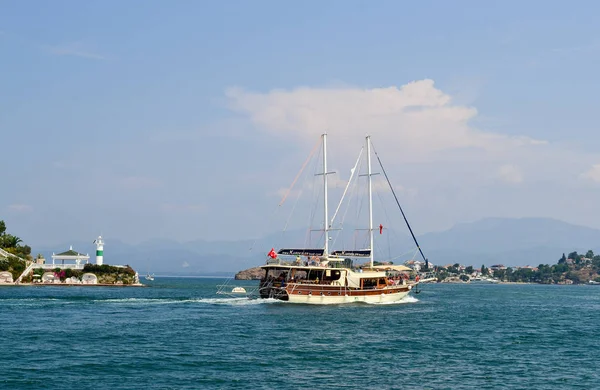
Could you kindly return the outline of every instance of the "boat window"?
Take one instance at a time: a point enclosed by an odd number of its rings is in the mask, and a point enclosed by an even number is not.
[[[293,275],[293,280],[296,281],[302,281],[307,279],[307,272],[303,270],[296,270]]]
[[[363,279],[362,281],[363,285],[362,288],[365,289],[375,288],[377,285],[378,279],[372,278],[374,279]]]

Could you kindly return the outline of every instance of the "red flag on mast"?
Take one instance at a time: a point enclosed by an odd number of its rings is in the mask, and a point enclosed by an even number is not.
[[[379,228],[380,234],[382,234],[383,225],[381,224],[380,223]]]
[[[274,250],[274,248],[272,248],[270,252],[269,251],[268,256],[272,258],[273,259],[277,258],[277,254]]]

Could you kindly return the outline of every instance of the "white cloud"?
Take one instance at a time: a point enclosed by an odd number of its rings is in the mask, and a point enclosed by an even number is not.
[[[437,88],[431,80],[420,80],[398,87],[364,89],[345,86],[318,88],[305,87],[286,90],[275,90],[259,93],[236,88],[226,91],[230,108],[245,117],[254,127],[252,137],[259,137],[281,151],[279,158],[284,160],[286,153],[297,159],[296,150],[309,150],[323,132],[328,132],[328,156],[331,167],[350,167],[356,160],[366,134],[370,134],[402,205],[418,218],[418,229],[422,231],[445,229],[461,220],[473,220],[492,215],[507,216],[532,215],[562,217],[554,206],[564,195],[552,191],[579,176],[600,182],[600,163],[588,172],[584,172],[600,160],[599,154],[582,150],[575,145],[536,139],[525,132],[517,134],[510,128],[511,122],[501,118],[488,118],[484,121],[477,120],[478,128],[474,125],[477,111],[474,107],[458,104],[453,97]],[[280,178],[294,174],[288,166],[278,165],[273,167],[279,185],[283,184]],[[589,210],[579,210],[572,221],[588,219]],[[375,189],[388,187],[380,174],[376,179]],[[372,155],[373,171],[382,173],[376,156]],[[485,131],[486,123],[492,123],[494,131]],[[592,187],[589,183],[579,182],[580,188]],[[342,171],[342,179],[347,180],[349,170]],[[548,194],[542,203],[539,199],[539,193]],[[330,199],[339,198],[333,190]],[[390,197],[383,196],[385,207]],[[593,192],[581,191],[581,196]]]
[[[87,48],[80,42],[73,42],[59,45],[51,46],[45,46],[44,49],[50,53],[55,55],[66,56],[72,56],[89,59],[98,60],[106,60],[106,57],[94,52]]]
[[[397,194],[402,194],[408,197],[413,198],[417,196],[418,194],[418,189],[416,188],[408,188],[400,185],[396,185],[395,187],[394,185],[394,189]]]
[[[185,260],[182,264],[183,269],[184,268],[188,268],[190,266],[188,262],[186,261]]]
[[[343,145],[343,153],[357,151],[357,145],[367,133],[371,134],[375,145],[394,154],[399,161],[422,160],[445,150],[471,148],[483,150],[491,154],[497,154],[513,148],[541,145],[546,142],[522,136],[514,137],[476,130],[467,123],[478,114],[475,108],[453,104],[451,97],[435,87],[432,80],[427,79],[409,83],[399,88],[395,87],[364,89],[344,87],[340,88],[300,88],[288,91],[274,90],[264,94],[248,92],[237,87],[225,91],[232,109],[248,115],[255,125],[260,129],[274,135],[289,136],[299,139],[314,139],[326,130],[332,137],[330,142],[338,148]]]
[[[33,211],[33,207],[31,205],[23,204],[12,204],[8,206],[9,210],[14,212],[21,213],[29,213]]]
[[[588,170],[580,175],[581,178],[590,180],[596,182],[600,182],[600,164],[595,164]]]
[[[292,188],[288,187],[282,187],[275,191],[266,192],[268,196],[277,196],[283,199],[286,198],[294,198],[299,196],[301,192],[308,191],[313,191],[317,185],[322,189],[322,176],[318,176],[317,180],[305,180],[306,175],[312,176],[314,173],[305,171],[302,175],[298,177]],[[328,189],[344,189],[347,185],[350,174],[349,172],[347,178],[341,178],[338,170],[327,170],[334,173],[328,175]]]
[[[498,170],[498,176],[504,181],[508,183],[517,184],[523,182],[523,175],[520,169],[512,164],[507,164],[502,166]]]
[[[309,191],[314,191],[316,185],[322,192],[322,176],[318,176],[318,182],[313,181],[309,181],[305,183],[298,183],[291,189],[288,187],[282,187],[275,191],[267,192],[267,196],[276,196],[283,199],[297,198],[302,192]],[[329,170],[335,174],[328,175],[328,190],[336,189],[343,191],[346,187],[350,178],[350,172],[347,172],[348,177],[342,178],[339,174],[339,170]],[[389,191],[389,184],[383,179],[379,180],[376,175],[372,182],[372,188],[373,192],[385,192]],[[359,191],[366,192],[366,186],[362,180],[360,186],[355,182],[362,179],[358,177],[361,172],[356,172],[353,177],[353,181],[348,190],[353,191],[358,185]],[[417,190],[413,188],[406,188],[400,185],[396,185],[393,190],[414,196]],[[374,170],[373,173],[380,173]]]

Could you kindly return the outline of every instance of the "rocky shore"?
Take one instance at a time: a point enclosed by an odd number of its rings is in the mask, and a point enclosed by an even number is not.
[[[243,270],[235,274],[235,280],[260,280],[264,273],[264,271],[259,267],[256,267],[244,270]]]

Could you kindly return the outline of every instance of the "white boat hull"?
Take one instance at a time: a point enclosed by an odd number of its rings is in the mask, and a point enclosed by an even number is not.
[[[407,286],[407,288],[399,291],[396,289],[388,291],[381,290],[376,293],[372,291],[350,291],[343,289],[324,291],[318,291],[318,287],[312,291],[307,293],[305,288],[301,291],[292,287],[287,289],[287,301],[291,303],[310,304],[326,305],[331,304],[364,303],[377,304],[382,304],[399,302],[407,296],[413,286]]]
[[[318,295],[314,296],[302,296],[296,295],[290,296],[288,302],[292,303],[309,304],[317,304],[321,305],[334,304],[361,303],[379,304],[392,303],[398,302],[405,298],[408,294],[408,292],[403,292],[403,293],[362,296],[337,296],[333,297],[329,296],[322,296]]]

